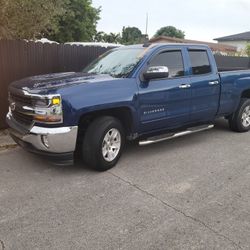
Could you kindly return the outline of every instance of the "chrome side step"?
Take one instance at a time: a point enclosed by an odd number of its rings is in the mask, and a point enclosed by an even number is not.
[[[211,129],[215,126],[211,124],[209,125],[205,125],[194,127],[189,128],[186,130],[176,133],[170,133],[158,136],[151,137],[145,140],[141,141],[139,141],[139,145],[141,146],[145,146],[151,144],[157,143],[163,141],[172,139],[186,135],[203,131],[210,129]]]

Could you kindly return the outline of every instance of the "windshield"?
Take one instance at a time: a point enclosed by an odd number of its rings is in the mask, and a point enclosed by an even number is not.
[[[122,48],[123,49],[118,49],[112,50],[108,52],[101,56],[93,62],[83,70],[84,73],[101,74],[108,74],[114,77],[121,78],[127,77],[128,75],[134,68],[139,62],[142,58],[144,54],[145,48],[130,48],[126,49]]]

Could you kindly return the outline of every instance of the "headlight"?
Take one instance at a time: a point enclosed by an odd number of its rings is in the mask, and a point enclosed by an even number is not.
[[[46,98],[41,98],[37,99],[33,99],[32,102],[32,103],[35,107],[39,107],[39,108],[43,107],[47,107],[49,104],[49,100]]]
[[[36,101],[34,112],[34,121],[41,123],[46,123],[50,124],[61,123],[63,122],[63,118],[62,105],[61,96],[57,95],[55,96],[51,96],[49,97],[45,100],[40,100]],[[47,103],[46,107],[44,107],[44,104]]]

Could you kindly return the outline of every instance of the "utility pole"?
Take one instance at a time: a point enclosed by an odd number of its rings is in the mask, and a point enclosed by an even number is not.
[[[145,34],[148,35],[148,13],[146,13],[146,30]]]

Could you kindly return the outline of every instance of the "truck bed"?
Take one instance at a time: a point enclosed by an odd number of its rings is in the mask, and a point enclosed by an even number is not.
[[[245,67],[218,67],[218,72],[222,72],[235,71],[241,71],[244,70],[242,71],[249,70],[250,70],[249,68]]]

